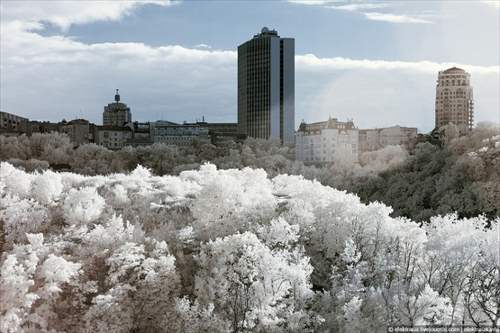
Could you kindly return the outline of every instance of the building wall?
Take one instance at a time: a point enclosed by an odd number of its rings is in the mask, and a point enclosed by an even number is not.
[[[295,140],[296,159],[305,162],[337,162],[356,163],[358,160],[359,133],[352,122],[342,123],[334,119],[327,122],[318,123],[309,125],[303,124],[296,135]]]
[[[395,126],[375,129],[363,129],[359,130],[359,149],[360,153],[378,150],[390,145],[401,145],[407,150],[412,148],[416,141],[417,135],[417,128]]]
[[[90,131],[90,125],[88,121],[83,119],[76,119],[78,120],[73,120],[65,124],[60,125],[60,132],[65,133],[68,135],[72,143],[76,146],[86,144],[90,142],[92,138]]]
[[[238,124],[236,123],[198,123],[200,124],[205,127],[206,127],[211,131],[221,133],[229,133],[234,134],[238,133]]]
[[[96,144],[101,145],[109,149],[115,150],[120,149],[127,145],[127,141],[132,138],[132,132],[130,128],[126,127],[120,128],[121,127],[101,126],[96,126]]]
[[[280,127],[280,88],[281,90],[280,81],[280,37],[266,37],[270,43],[269,66],[267,69],[270,73],[270,82],[265,84],[269,84],[269,92],[266,92],[265,95],[269,94],[270,98],[270,118],[266,118],[263,123],[264,128],[270,127],[270,132],[266,138],[267,139],[273,139],[278,140],[281,138]],[[257,105],[260,101],[256,101]]]
[[[103,126],[123,126],[128,123],[132,122],[130,108],[127,107],[126,104],[119,102],[111,103],[104,107],[103,118]]]
[[[60,130],[61,123],[54,123],[46,121],[40,122],[42,121],[30,121],[28,125],[28,134],[30,135],[34,133],[42,133],[59,132]]]
[[[379,137],[378,133],[380,132],[376,129],[360,129],[359,132],[359,148],[360,152],[373,151],[380,149]]]
[[[458,68],[454,67],[444,71],[439,72],[436,89],[435,114],[435,124],[437,128],[450,124],[456,124],[461,135],[466,134],[472,129],[473,123],[473,111],[474,107],[473,96],[473,89],[470,85],[470,74]]]
[[[295,41],[291,38],[282,38],[281,41],[281,89],[280,93],[281,97],[281,124],[282,122],[281,131],[281,139],[284,144],[293,145],[295,140],[295,74]]]
[[[238,103],[239,109],[238,116],[241,132],[256,138],[263,138],[267,139],[271,137],[271,114],[272,106],[276,107],[276,101],[272,99],[271,95],[272,91],[271,87],[273,83],[278,83],[276,75],[271,69],[271,38],[255,38],[238,47],[238,73],[242,75],[238,77]],[[274,93],[275,99],[279,98],[275,90],[280,88],[275,86]]]
[[[17,115],[1,111],[0,112],[0,128],[5,132],[13,132],[26,133],[28,130],[28,124],[29,120],[26,118],[18,116]]]
[[[168,145],[185,146],[191,145],[195,142],[209,143],[210,141],[208,128],[197,124],[183,124],[179,125],[165,124],[161,122],[152,123],[153,143],[163,143]]]

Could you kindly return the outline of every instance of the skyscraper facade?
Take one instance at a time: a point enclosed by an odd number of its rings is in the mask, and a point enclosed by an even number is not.
[[[470,74],[461,69],[456,67],[452,67],[444,71],[439,72],[436,89],[435,114],[435,127],[438,128],[449,124],[453,124],[457,126],[461,135],[467,134],[472,129],[473,123],[473,113],[474,109],[473,96],[473,89],[470,84]]]
[[[120,102],[120,96],[117,88],[115,96],[115,103],[110,103],[104,107],[103,118],[103,126],[123,126],[128,123],[132,122],[131,112],[129,107],[124,103]]]
[[[252,39],[238,46],[238,131],[250,137],[268,139],[280,139],[282,143],[290,145],[294,143],[295,104],[294,99],[295,88],[294,71],[294,61],[295,47],[293,38],[281,38],[276,31],[264,27],[259,34],[254,35]]]

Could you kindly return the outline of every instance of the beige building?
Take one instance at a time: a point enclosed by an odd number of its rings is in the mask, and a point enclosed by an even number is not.
[[[411,149],[416,142],[417,136],[417,128],[409,127],[402,127],[398,125],[392,127],[371,129],[359,129],[359,152],[361,153],[369,151],[375,151],[391,145],[398,145],[402,146],[408,150]]]
[[[368,129],[357,129],[352,121],[340,122],[335,118],[331,118],[327,121],[308,124],[302,122],[296,134],[296,143],[295,147],[296,155],[296,159],[305,162],[332,162],[341,161],[345,163],[358,163],[359,155],[364,152],[375,151],[391,145],[398,145],[410,150],[415,145],[417,137],[417,128],[396,126],[384,128]]]
[[[435,127],[438,128],[450,124],[454,124],[458,127],[460,134],[467,134],[472,129],[473,123],[473,110],[474,106],[473,99],[473,89],[470,84],[470,74],[459,68],[454,67],[439,72],[436,89],[435,114]]]
[[[340,122],[335,118],[331,118],[327,121],[308,124],[302,122],[296,134],[296,143],[295,147],[296,153],[296,159],[305,162],[330,162],[341,161],[349,163],[354,163],[358,161],[358,150],[359,134],[357,129],[352,121]]]
[[[128,123],[132,123],[132,118],[130,108],[124,103],[120,103],[120,96],[117,88],[115,96],[115,103],[110,103],[104,107],[103,116],[103,126],[123,126]]]
[[[68,135],[71,141],[75,147],[91,142],[93,138],[90,129],[90,124],[88,120],[82,119],[76,119],[68,122],[62,122],[60,126],[60,132]]]

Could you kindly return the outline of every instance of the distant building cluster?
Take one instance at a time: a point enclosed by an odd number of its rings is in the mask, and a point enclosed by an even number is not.
[[[302,121],[296,134],[295,147],[296,159],[306,162],[334,162],[338,160],[356,162],[363,152],[375,151],[391,145],[397,145],[410,149],[415,145],[417,138],[417,128],[411,127],[392,126],[384,128],[362,129],[357,129],[352,121],[342,122],[331,118],[327,121],[308,124]],[[450,124],[456,126],[460,135],[465,135],[471,131],[473,126],[474,112],[473,89],[470,83],[470,74],[459,68],[453,67],[439,73],[436,88],[435,115],[435,128],[438,129]]]
[[[295,42],[293,38],[281,38],[276,31],[265,27],[251,39],[238,46],[238,86],[237,123],[209,123],[204,120],[180,124],[163,120],[142,123],[132,120],[132,111],[121,99],[117,88],[113,102],[104,107],[102,125],[95,125],[84,119],[78,119],[56,123],[35,121],[5,112],[0,112],[0,135],[11,135],[56,132],[66,133],[76,147],[90,142],[115,150],[128,146],[140,146],[158,143],[177,146],[187,146],[197,143],[217,143],[227,141],[240,141],[248,137],[279,140],[284,145],[295,145],[296,159],[309,162],[334,162],[338,160],[356,162],[362,153],[381,149],[390,145],[401,145],[409,150],[416,141],[418,128],[395,126],[383,128],[358,129],[352,120],[343,123],[332,117],[326,121],[307,124],[303,121],[295,133]],[[472,128],[474,112],[473,90],[470,84],[470,74],[461,69],[455,67],[439,72],[436,89],[435,114],[435,129],[451,124],[456,125],[461,135],[467,134]]]
[[[120,96],[117,89],[115,96],[115,101],[104,107],[103,116],[103,125],[96,125],[84,119],[76,119],[68,122],[64,120],[57,123],[45,121],[33,121],[5,112],[0,112],[0,134],[6,136],[26,134],[58,132],[67,134],[75,147],[85,144],[94,143],[112,150],[118,150],[126,146],[143,146],[158,143],[179,146],[189,146],[196,142],[203,143],[218,143],[226,141],[243,141],[247,136],[237,133],[237,123],[209,123],[204,121],[192,123],[185,122],[181,124],[173,122],[160,120],[153,122],[142,122],[132,121],[132,114],[128,105],[120,101]]]
[[[308,124],[302,121],[296,134],[296,143],[295,147],[296,155],[296,159],[306,162],[330,162],[341,161],[351,163],[356,163],[362,153],[381,149],[390,145],[399,145],[409,149],[416,142],[417,136],[417,128],[413,128],[396,126],[386,128],[366,129],[359,129],[355,127],[353,121],[341,122],[335,118],[331,118],[327,121]]]

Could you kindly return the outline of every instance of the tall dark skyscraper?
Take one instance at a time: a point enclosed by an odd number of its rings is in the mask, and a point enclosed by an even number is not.
[[[294,76],[294,61],[295,47],[293,38],[281,38],[276,31],[264,27],[259,34],[254,35],[252,39],[238,46],[238,131],[254,138],[279,139],[285,144],[294,144],[295,113],[294,108],[294,93],[295,89]]]

